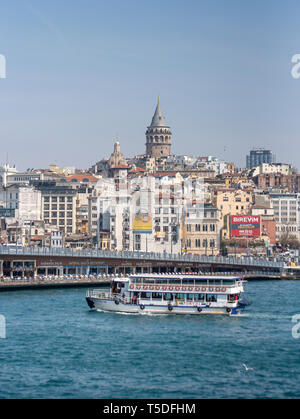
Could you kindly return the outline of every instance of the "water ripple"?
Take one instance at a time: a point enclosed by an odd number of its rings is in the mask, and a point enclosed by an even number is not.
[[[223,316],[197,316],[125,315],[103,312],[89,312],[85,300],[85,290],[48,290],[32,292],[0,293],[0,312],[7,318],[7,339],[0,341],[0,398],[204,398],[300,398],[299,379],[300,369],[299,348],[300,341],[292,338],[292,316],[300,312],[300,282],[274,282],[248,283],[249,295],[254,302],[245,313],[235,318]]]

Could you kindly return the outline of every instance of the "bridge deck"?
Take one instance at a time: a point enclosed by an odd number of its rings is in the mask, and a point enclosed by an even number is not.
[[[72,259],[97,260],[114,262],[115,266],[119,262],[125,261],[129,262],[140,261],[152,263],[173,263],[182,264],[186,263],[203,264],[225,266],[236,266],[248,268],[264,268],[277,270],[281,270],[284,265],[282,262],[277,262],[260,259],[255,259],[251,257],[243,257],[237,258],[233,257],[211,256],[206,256],[183,254],[153,253],[136,252],[124,251],[120,252],[114,251],[90,250],[56,249],[51,248],[27,247],[17,247],[0,246],[0,259],[8,258],[11,259],[17,259],[21,257],[47,258],[62,259]]]

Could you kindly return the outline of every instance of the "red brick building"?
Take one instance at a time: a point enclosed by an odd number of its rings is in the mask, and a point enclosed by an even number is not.
[[[284,189],[289,192],[296,193],[300,192],[300,174],[285,175],[278,173],[269,173],[267,174],[261,174],[254,177],[253,180],[259,189],[265,190],[269,188]]]

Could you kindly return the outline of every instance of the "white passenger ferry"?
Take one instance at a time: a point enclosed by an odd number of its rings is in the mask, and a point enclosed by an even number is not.
[[[247,300],[242,297],[244,290],[244,281],[243,277],[209,276],[205,276],[178,274],[141,274],[132,276],[125,278],[113,278],[109,292],[104,292],[100,289],[88,291],[86,298],[88,305],[92,309],[117,312],[132,313],[177,314],[195,314],[193,315],[206,314],[237,315],[244,306],[249,304]]]

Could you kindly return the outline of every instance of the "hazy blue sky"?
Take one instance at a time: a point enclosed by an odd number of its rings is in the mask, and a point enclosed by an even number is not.
[[[245,166],[245,156],[253,146],[269,147],[275,152],[278,161],[294,163],[300,170],[300,79],[296,80],[291,77],[291,57],[300,51],[300,0],[50,0],[2,0],[0,11],[0,54],[5,54],[7,61],[7,79],[0,79],[0,114],[1,164],[5,162],[7,152],[10,164],[16,164],[19,169],[46,167],[51,163],[88,169],[94,162],[110,155],[117,134],[126,157],[144,153],[146,127],[150,124],[159,94],[163,111],[173,132],[173,152],[178,154],[215,155]]]

